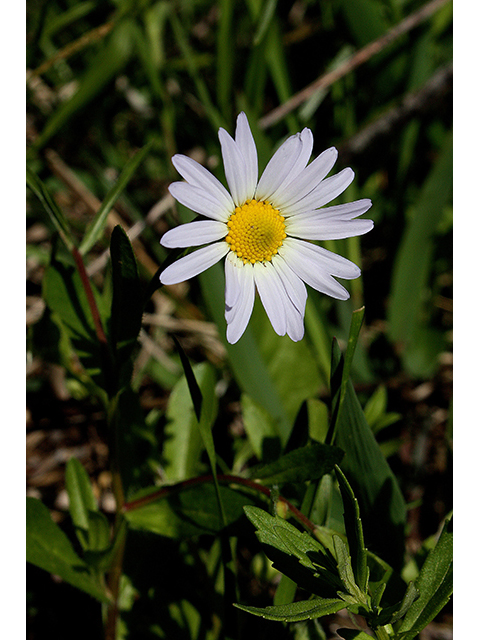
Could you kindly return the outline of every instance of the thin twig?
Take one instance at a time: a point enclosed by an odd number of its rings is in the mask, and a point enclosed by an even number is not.
[[[319,89],[325,89],[384,49],[394,41],[420,24],[444,5],[452,0],[431,0],[431,1],[396,25],[385,34],[361,49],[332,71],[321,76],[316,80],[259,120],[258,125],[261,129],[265,129],[275,124],[307,100]]]
[[[41,75],[47,71],[56,63],[61,60],[64,60],[81,50],[90,44],[104,38],[112,29],[116,21],[115,19],[114,19],[89,31],[76,40],[68,44],[57,52],[50,58],[45,61],[38,67],[34,70],[29,72],[29,77],[30,79]]]
[[[416,114],[424,110],[447,94],[452,89],[453,65],[449,64],[441,68],[417,91],[407,94],[400,103],[381,115],[374,121],[365,127],[339,147],[339,155],[343,162],[347,162],[353,156],[361,153],[378,138],[389,133]]]
[[[86,186],[56,152],[52,149],[46,149],[45,156],[51,169],[74,194],[81,199],[94,215],[102,205],[100,201]],[[147,215],[146,220],[133,225],[132,241],[136,240],[134,246],[137,258],[149,273],[153,275],[158,267],[148,254],[138,238],[138,233],[144,229],[147,224],[151,224],[168,210],[172,206],[174,201],[172,196],[168,194],[153,206]],[[107,222],[110,229],[119,224],[124,228],[126,224],[116,209],[112,208],[107,217]],[[108,259],[108,250],[104,257],[100,256],[99,261],[95,266],[95,271],[104,266]],[[91,264],[88,268],[88,274],[92,275]]]

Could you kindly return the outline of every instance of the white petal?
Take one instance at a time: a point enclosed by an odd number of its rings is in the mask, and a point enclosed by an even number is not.
[[[201,220],[181,225],[166,232],[162,237],[160,242],[164,247],[171,248],[198,246],[219,240],[225,237],[228,233],[228,228],[225,223],[212,220],[205,221]]]
[[[229,245],[225,242],[220,242],[201,248],[182,258],[166,268],[160,275],[160,281],[166,285],[179,283],[189,279],[204,271],[220,260],[229,250]]]
[[[342,193],[350,184],[354,178],[354,172],[351,168],[346,168],[339,173],[324,180],[307,195],[293,204],[282,208],[282,214],[286,216],[290,215],[294,215],[317,209],[328,203]]]
[[[256,145],[249,125],[247,117],[243,111],[238,115],[235,136],[235,141],[245,160],[246,170],[247,194],[246,199],[253,199],[258,178],[258,161]]]
[[[323,264],[320,264],[313,254],[305,253],[298,250],[285,241],[279,251],[293,271],[307,284],[313,288],[319,291],[337,299],[345,300],[349,298],[349,292],[332,277],[325,268]]]
[[[302,145],[299,155],[292,169],[282,184],[280,185],[272,198],[276,201],[280,194],[283,194],[283,190],[296,179],[298,175],[302,173],[311,157],[313,146],[313,135],[310,129],[304,128],[300,134]]]
[[[361,215],[370,209],[372,205],[371,199],[362,199],[353,202],[327,207],[322,208],[321,212],[324,218],[334,218],[338,220],[351,220]],[[321,213],[316,211],[315,213]]]
[[[228,132],[220,128],[218,134],[221,146],[223,160],[224,164],[225,174],[235,205],[240,206],[248,199],[249,189],[249,180],[247,176],[247,169],[245,159],[239,148]]]
[[[295,307],[291,307],[287,312],[287,335],[295,342],[299,341],[303,338],[305,329],[304,326],[304,317]]]
[[[233,307],[226,307],[227,332],[226,333],[227,341],[232,344],[236,343],[244,333],[252,313],[255,297],[255,289],[253,269],[253,265],[247,263],[239,270],[240,294],[237,301]]]
[[[337,150],[332,146],[321,154],[313,161],[300,173],[295,181],[289,181],[286,185],[285,189],[277,193],[275,199],[275,206],[282,209],[297,202],[303,198],[316,188],[329,172],[334,165],[338,156]]]
[[[291,217],[286,219],[286,234],[312,240],[319,240],[342,239],[362,235],[370,231],[373,227],[373,221],[369,220],[350,220],[324,219],[319,210],[315,216],[306,216],[302,219],[301,215]]]
[[[226,210],[233,211],[234,207],[233,201],[230,195],[226,189],[214,175],[204,167],[197,162],[185,155],[178,154],[172,157],[172,163],[185,180],[192,185],[199,187],[216,197]]]
[[[302,149],[296,164],[295,171],[291,175],[291,180],[294,180],[304,169],[307,165],[311,157],[313,149],[313,134],[311,130],[307,128],[304,128],[300,135],[302,142]]]
[[[240,271],[243,267],[243,262],[237,258],[234,252],[230,251],[227,255],[225,262],[225,301],[226,307],[232,308],[237,302],[241,292],[241,280],[239,274]]]
[[[307,291],[304,283],[288,265],[283,258],[283,257],[277,254],[272,260],[272,263],[277,271],[288,295],[290,299],[303,318],[307,297]]]
[[[290,302],[280,279],[273,265],[267,262],[266,263],[256,262],[254,268],[255,283],[264,308],[276,333],[281,336],[285,335],[287,326],[286,317],[286,302]]]
[[[280,147],[272,157],[265,169],[259,181],[255,195],[256,199],[261,201],[269,199],[288,177],[299,157],[300,156],[303,144],[299,133],[287,139]]]
[[[290,238],[288,244],[294,247],[295,251],[314,259],[325,271],[334,276],[346,279],[353,279],[360,276],[361,272],[359,267],[349,260],[324,248],[306,241]]]
[[[193,211],[200,214],[215,220],[227,221],[230,215],[233,211],[233,202],[230,210],[225,207],[213,194],[199,187],[183,182],[174,182],[168,187],[171,194],[176,200]]]

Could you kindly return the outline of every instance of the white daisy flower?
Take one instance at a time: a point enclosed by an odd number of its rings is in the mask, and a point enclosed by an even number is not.
[[[337,158],[338,152],[333,146],[308,164],[313,148],[313,134],[308,128],[288,138],[273,155],[259,180],[256,146],[245,113],[239,113],[234,140],[223,128],[218,129],[226,177],[230,192],[204,167],[187,156],[175,155],[171,160],[186,182],[173,182],[168,189],[177,201],[206,218],[179,226],[166,232],[161,239],[161,244],[169,249],[207,245],[180,259],[165,269],[160,276],[161,283],[168,285],[191,279],[225,257],[225,289],[227,340],[233,344],[242,336],[250,319],[257,290],[276,334],[287,335],[294,341],[300,341],[304,334],[304,317],[307,294],[305,284],[336,299],[347,300],[350,294],[333,276],[345,279],[355,279],[362,273],[354,263],[308,241],[348,238],[366,233],[374,227],[371,220],[355,219],[372,207],[368,198],[341,205],[323,207],[346,189],[355,177],[352,169],[348,168],[326,179]]]

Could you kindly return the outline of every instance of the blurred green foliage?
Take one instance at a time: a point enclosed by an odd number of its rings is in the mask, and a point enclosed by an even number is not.
[[[403,385],[435,383],[451,349],[452,307],[452,135],[451,108],[452,2],[435,2],[435,11],[328,86],[307,91],[299,104],[266,128],[261,119],[324,74],[340,69],[361,48],[386,34],[428,3],[408,0],[217,0],[83,0],[28,0],[27,5],[27,163],[29,172],[27,210],[27,294],[33,302],[41,298],[46,309],[28,320],[28,354],[31,359],[65,368],[67,392],[80,402],[92,401],[103,409],[115,398],[117,444],[108,441],[120,467],[126,500],[139,499],[157,490],[160,481],[178,482],[206,472],[214,456],[208,434],[213,428],[218,472],[248,474],[257,462],[270,463],[328,435],[336,369],[343,361],[331,346],[334,336],[345,351],[353,311],[365,304],[364,322],[343,389],[335,443],[347,453],[341,465],[359,501],[367,549],[389,562],[398,574],[389,580],[385,596],[392,605],[404,596],[395,580],[428,580],[426,548],[410,559],[408,579],[403,574],[407,485],[398,457],[402,404],[391,407],[388,398]],[[193,155],[224,181],[217,134],[219,125],[232,131],[238,111],[246,111],[257,143],[261,170],[279,142],[307,125],[315,135],[314,156],[333,144],[340,150],[337,169],[352,165],[357,176],[344,199],[371,198],[375,229],[364,237],[324,243],[362,266],[363,278],[348,284],[352,299],[340,303],[309,289],[305,339],[297,344],[276,335],[258,303],[246,334],[237,345],[226,344],[222,271],[219,264],[185,286],[157,292],[156,270],[169,257],[158,241],[162,232],[194,216],[169,198],[166,186],[177,177],[169,158],[177,152]],[[236,545],[261,550],[241,509],[245,504],[269,506],[247,488],[197,486],[130,512],[120,591],[118,638],[217,638],[222,611],[224,541],[209,534],[235,526]],[[105,542],[106,525],[82,467],[71,461],[67,481],[73,530],[77,537],[74,547],[38,501],[29,498],[28,515],[52,541],[56,555],[43,547],[41,536],[33,540],[30,561],[101,600],[106,598],[100,571],[119,551]],[[320,524],[326,541],[331,530],[353,539],[342,520],[342,496],[329,474],[307,485],[284,482],[280,491]],[[28,618],[38,635],[48,626],[42,607],[56,620],[51,637],[63,637],[60,609],[42,599],[41,577],[33,572]],[[170,334],[178,335],[209,408],[199,431],[182,363]],[[261,638],[273,624],[278,637],[324,637],[316,625],[284,627],[245,615],[240,629]],[[100,344],[82,283],[69,250],[81,250],[107,342]],[[49,384],[44,369],[27,379],[28,400],[36,406]],[[404,622],[405,638],[413,638],[429,593],[418,600]],[[255,585],[271,585],[272,568],[252,562]],[[251,596],[260,607],[270,603],[244,580],[239,582],[242,602]],[[91,601],[89,635],[101,627],[100,605]],[[86,637],[81,623],[70,637]],[[125,231],[139,230],[131,245]],[[219,500],[226,507],[221,520],[217,509]],[[155,404],[144,401],[153,388]],[[370,584],[379,579],[371,568]],[[369,560],[379,573],[380,561]]]

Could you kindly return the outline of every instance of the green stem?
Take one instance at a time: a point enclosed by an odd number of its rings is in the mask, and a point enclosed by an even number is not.
[[[380,640],[391,640],[391,636],[388,632],[387,629],[391,629],[391,625],[385,625],[387,626],[378,627],[375,631],[376,637]]]
[[[105,625],[105,640],[115,640],[118,615],[118,602],[126,536],[126,527],[123,513],[125,501],[124,492],[119,463],[119,430],[117,425],[118,411],[118,396],[110,401],[107,412],[109,436],[110,464],[112,479],[112,489],[114,494],[116,505],[115,532],[114,538],[117,542],[117,547],[107,578],[107,584],[112,600],[107,610]]]

